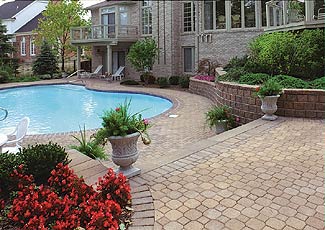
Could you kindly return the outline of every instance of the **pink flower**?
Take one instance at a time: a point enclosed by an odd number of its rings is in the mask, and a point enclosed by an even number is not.
[[[240,118],[238,117],[236,117],[236,122],[240,122]]]
[[[149,123],[149,120],[147,119],[143,119],[143,123],[146,125],[150,124]]]

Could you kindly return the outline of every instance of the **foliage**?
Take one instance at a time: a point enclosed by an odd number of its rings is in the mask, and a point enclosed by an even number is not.
[[[209,59],[201,59],[198,64],[198,68],[197,73],[199,74],[211,76],[215,76],[216,74],[216,68],[219,67],[220,67],[220,65],[217,61],[213,61]]]
[[[127,57],[131,64],[137,71],[141,71],[148,72],[152,67],[158,55],[158,50],[159,50],[156,43],[154,39],[150,38],[146,38],[142,40],[139,40],[131,46],[128,54]]]
[[[309,84],[305,81],[301,79],[290,76],[284,75],[277,75],[273,77],[272,78],[272,79],[279,83],[283,88],[290,88],[299,89],[299,88],[303,89],[303,88],[305,89],[309,87]]]
[[[27,75],[27,76],[11,77],[9,79],[10,82],[29,82],[38,81],[41,79],[37,76]]]
[[[248,60],[248,56],[246,55],[242,56],[244,57],[238,57],[236,56],[230,59],[228,63],[224,68],[225,71],[229,71],[231,69],[235,68],[244,67],[245,65]]]
[[[161,88],[165,88],[169,86],[168,79],[165,77],[159,77],[157,80],[157,82],[160,87]]]
[[[119,83],[122,85],[139,85],[140,83],[134,80],[128,79],[129,80],[124,80]]]
[[[49,186],[44,185],[36,186],[32,176],[25,175],[22,171],[22,167],[12,173],[12,177],[19,181],[17,195],[8,206],[9,210],[7,217],[19,226],[26,230],[43,229],[58,229],[73,230],[80,227],[91,230],[118,229],[119,225],[119,219],[121,212],[121,207],[125,208],[131,201],[130,187],[125,177],[120,173],[117,177],[111,168],[103,179],[99,180],[99,188],[96,192],[91,186],[86,185],[82,178],[78,178],[68,166],[60,163],[51,172],[49,179]]]
[[[215,80],[215,76],[211,76],[209,75],[205,76],[201,75],[198,75],[194,77],[196,79],[205,81],[214,82]]]
[[[9,73],[5,70],[1,70],[0,68],[0,83],[3,83],[8,81],[9,79]]]
[[[140,77],[141,81],[144,82],[146,83],[144,84],[154,84],[156,82],[156,78],[151,74],[153,73],[147,72],[143,73]]]
[[[37,44],[41,44],[44,37],[52,47],[53,45],[55,49],[60,55],[62,64],[61,69],[63,72],[65,69],[65,58],[73,49],[70,40],[70,29],[73,27],[84,26],[88,23],[83,19],[86,14],[86,12],[79,1],[62,0],[60,1],[50,1],[45,11],[42,13],[44,17],[43,19],[39,19],[39,24],[37,30],[35,31],[38,35],[36,40]]]
[[[111,136],[125,136],[134,133],[139,132],[141,135],[143,143],[150,144],[150,139],[149,139],[146,131],[150,127],[148,119],[143,119],[141,113],[139,112],[130,115],[130,108],[131,100],[125,100],[125,102],[115,109],[112,109],[104,112],[102,119],[103,120],[102,124],[103,128],[99,129],[95,136],[96,136],[97,142],[104,144],[107,142],[107,138]],[[146,137],[142,135],[146,135]]]
[[[69,164],[68,155],[64,148],[57,144],[49,142],[48,144],[39,144],[32,146],[28,146],[27,148],[23,148],[23,151],[19,155],[23,164],[24,164],[25,173],[29,175],[30,173],[35,179],[36,184],[46,184],[47,180],[50,175],[51,170],[55,168],[58,163]]]
[[[314,30],[304,30],[302,33],[298,34],[291,32],[280,32],[268,34],[264,34],[260,36],[252,42],[250,44],[250,59],[251,65],[256,66],[261,72],[270,74],[271,75],[287,75],[297,77],[304,79],[313,79],[316,77],[322,76],[325,65],[324,56],[324,31],[319,29]]]
[[[10,40],[13,36],[11,35],[6,34],[7,30],[5,25],[2,24],[2,20],[0,18],[0,71],[2,71],[2,73],[0,73],[0,83],[7,81],[10,74],[16,72],[16,71],[18,67],[18,60],[10,57],[11,53],[15,51],[15,49]],[[7,72],[7,74],[5,73],[3,72]]]
[[[261,73],[249,73],[244,75],[239,78],[238,82],[242,84],[257,85],[263,84],[266,81],[271,78],[271,76],[267,74]]]
[[[107,155],[106,155],[104,150],[103,147],[98,144],[96,140],[92,139],[92,136],[88,142],[86,135],[86,131],[85,124],[83,130],[79,126],[80,130],[80,138],[74,135],[72,137],[76,139],[79,143],[79,146],[73,145],[75,146],[71,146],[71,148],[75,149],[84,154],[88,156],[93,159],[107,159]]]
[[[49,74],[52,77],[55,72],[57,72],[58,67],[57,66],[57,62],[55,57],[51,50],[51,48],[47,41],[44,41],[41,47],[41,51],[39,55],[37,57],[33,64],[33,73],[37,75]]]
[[[170,76],[168,80],[170,85],[178,85],[179,83],[179,81],[180,77],[178,76]]]
[[[220,120],[227,120],[227,126],[233,126],[234,121],[234,117],[232,116],[230,108],[228,106],[222,105],[224,106],[214,106],[205,113],[206,119],[206,121],[209,127],[211,128],[217,124]]]
[[[310,82],[309,81],[310,88],[315,89],[321,89],[325,90],[325,77],[321,77],[323,78],[319,78],[314,80]]]
[[[262,98],[263,98],[266,96],[273,96],[278,95],[282,93],[282,86],[274,79],[270,79],[264,83],[261,87],[257,87],[256,91],[256,95]]]
[[[180,77],[179,80],[179,85],[183,88],[189,88],[190,78],[190,76],[184,75]]]
[[[247,72],[244,67],[237,67],[239,68],[234,68],[229,70],[226,74],[219,76],[218,79],[220,81],[235,81],[235,82],[239,80],[240,77],[246,74],[247,74]]]

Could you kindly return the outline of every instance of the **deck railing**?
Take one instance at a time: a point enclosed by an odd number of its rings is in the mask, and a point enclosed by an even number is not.
[[[137,26],[127,25],[121,25],[112,24],[108,25],[96,25],[85,27],[76,27],[71,29],[71,38],[72,42],[75,41],[82,41],[101,40],[110,39],[131,38],[137,38],[138,34],[138,30]]]

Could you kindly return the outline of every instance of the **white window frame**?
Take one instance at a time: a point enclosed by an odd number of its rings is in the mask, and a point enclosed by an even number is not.
[[[26,56],[26,38],[24,37],[22,37],[20,43],[20,50],[21,56]]]
[[[195,2],[193,1],[186,1],[188,2],[183,2],[183,8],[182,13],[183,11],[183,18],[182,16],[183,22],[183,32],[186,33],[191,32],[195,32],[196,28],[195,27],[195,23],[196,13]],[[191,23],[187,26],[185,26],[185,6],[186,4],[190,4],[189,10],[190,8],[189,17],[189,23]],[[188,30],[185,29],[188,28]]]
[[[35,42],[34,38],[31,37],[30,40],[30,54],[31,56],[35,56],[36,54]]]
[[[143,0],[141,3],[141,34],[144,35],[152,35],[152,0]]]
[[[182,49],[183,51],[183,69],[184,73],[193,73],[195,69],[195,47],[193,46],[186,46],[181,48],[184,48]],[[192,61],[191,65],[192,63],[191,69],[190,71],[186,70],[186,68],[185,61],[186,63],[185,57],[186,59],[185,54],[185,50],[187,49],[191,49],[191,56],[192,54],[191,60],[192,58],[191,63]]]

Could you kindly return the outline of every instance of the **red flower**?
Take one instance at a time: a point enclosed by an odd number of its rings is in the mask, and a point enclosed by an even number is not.
[[[117,112],[121,111],[120,110],[120,108],[118,107],[114,110]]]
[[[257,92],[259,92],[260,88],[261,87],[258,87],[254,90]]]

